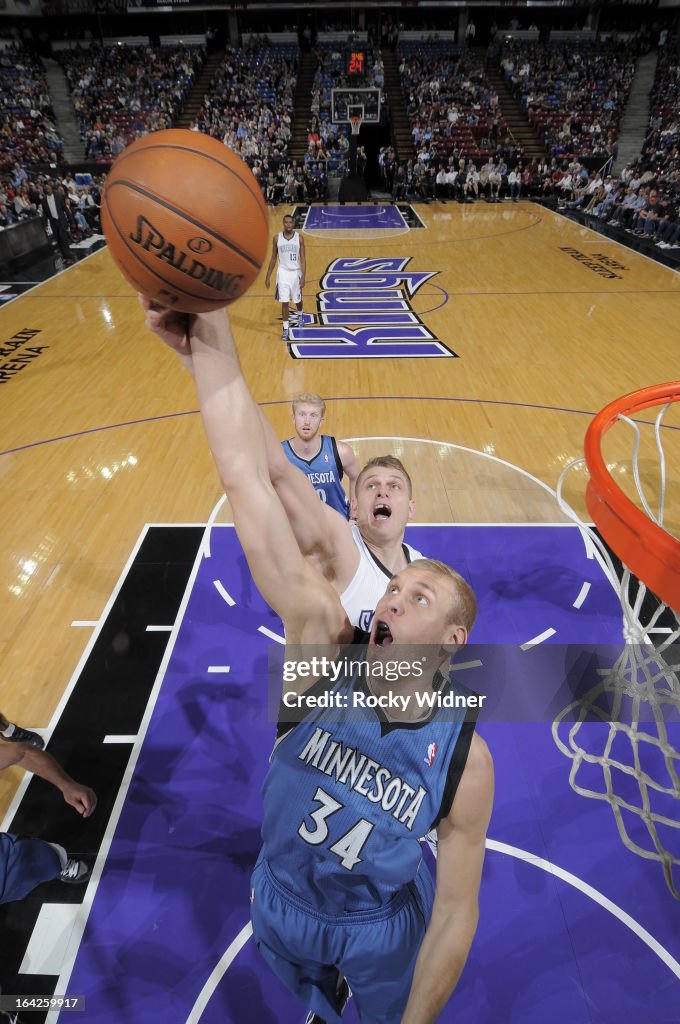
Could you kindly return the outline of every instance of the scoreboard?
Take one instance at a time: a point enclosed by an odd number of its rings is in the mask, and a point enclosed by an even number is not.
[[[361,50],[350,50],[347,56],[347,74],[350,76],[363,76],[365,72],[365,53]]]

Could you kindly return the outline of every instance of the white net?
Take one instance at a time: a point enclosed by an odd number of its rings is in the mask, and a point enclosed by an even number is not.
[[[624,648],[611,669],[601,672],[601,681],[583,697],[567,706],[552,724],[553,737],[559,749],[571,760],[569,783],[578,795],[606,802],[611,806],[621,839],[628,849],[640,856],[660,863],[669,889],[676,899],[680,899],[677,871],[680,858],[680,615],[649,593],[624,565],[620,570],[597,532],[583,521],[564,498],[565,481],[573,468],[586,462],[582,457],[566,466],[558,481],[557,496],[561,510],[579,526],[587,543],[592,545],[602,568],[619,595],[623,613]],[[644,492],[639,469],[640,431],[637,423],[625,416],[618,417],[635,431],[631,468],[639,500],[647,515],[659,526],[663,527],[666,486],[666,467],[660,429],[668,405],[664,406],[655,419],[654,434],[660,461],[660,481],[656,512]]]

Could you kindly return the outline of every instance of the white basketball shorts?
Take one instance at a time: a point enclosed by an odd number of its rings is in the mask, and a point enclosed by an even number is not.
[[[300,274],[298,270],[290,270],[280,269],[277,272],[276,285],[276,297],[279,302],[287,302],[291,301],[297,304],[301,301]]]

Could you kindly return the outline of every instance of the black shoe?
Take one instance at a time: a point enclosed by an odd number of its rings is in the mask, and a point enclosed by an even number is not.
[[[352,993],[348,984],[347,980],[343,977],[338,990],[338,1012],[341,1016]],[[327,1024],[318,1014],[313,1011],[309,1011],[304,1024]]]
[[[41,750],[44,748],[44,741],[40,735],[33,731],[27,730],[15,725],[14,732],[10,737],[0,736],[5,742],[21,742]]]

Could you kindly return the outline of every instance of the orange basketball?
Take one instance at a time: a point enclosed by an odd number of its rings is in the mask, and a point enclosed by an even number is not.
[[[257,277],[268,250],[268,215],[260,188],[250,169],[236,154],[212,137],[194,131],[174,129],[156,132],[129,145],[114,162],[107,178],[102,198],[102,224],[111,255],[130,284],[151,300],[184,312],[207,312],[228,304],[241,296]]]

